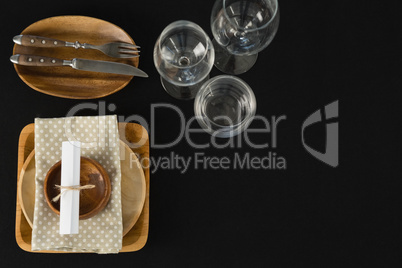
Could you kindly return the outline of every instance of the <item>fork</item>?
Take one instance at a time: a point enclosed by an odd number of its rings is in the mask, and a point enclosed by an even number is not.
[[[77,49],[81,48],[86,49],[95,49],[101,51],[105,54],[112,57],[119,58],[128,58],[139,57],[138,53],[141,51],[136,50],[141,47],[128,43],[118,42],[114,42],[101,45],[94,45],[86,43],[81,44],[78,41],[74,42],[69,42],[50,38],[30,35],[18,35],[13,38],[13,40],[16,44],[25,46],[44,47],[50,48],[53,47],[73,47]]]

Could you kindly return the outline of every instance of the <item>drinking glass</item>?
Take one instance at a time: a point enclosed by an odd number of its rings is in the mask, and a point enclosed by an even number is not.
[[[238,77],[227,75],[221,75],[210,79],[202,85],[195,98],[194,107],[195,115],[196,119],[202,128],[207,132],[218,137],[228,138],[237,135],[246,129],[250,124],[255,116],[256,108],[256,100],[253,92],[249,85]]]
[[[178,99],[193,99],[200,87],[203,81],[208,80],[210,72],[213,66],[214,58],[214,49],[210,39],[200,26],[190,21],[181,20],[169,24],[162,32],[155,44],[153,57],[155,66],[161,77],[161,82],[167,93]]]
[[[275,36],[279,25],[279,8],[277,0],[217,0],[213,7],[211,17],[211,27],[214,38],[213,43],[215,50],[215,66],[224,73],[231,74],[240,74],[246,72],[255,64],[259,52],[266,48],[271,42]]]

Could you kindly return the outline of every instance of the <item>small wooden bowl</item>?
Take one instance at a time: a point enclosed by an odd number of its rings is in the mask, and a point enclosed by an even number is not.
[[[80,176],[80,186],[91,184],[95,185],[95,187],[91,189],[85,189],[80,191],[79,219],[82,220],[87,219],[94,216],[106,206],[110,198],[111,192],[111,186],[109,176],[102,166],[96,161],[85,157],[81,157]],[[56,203],[51,200],[60,193],[60,189],[56,188],[55,185],[61,185],[61,160],[51,167],[46,176],[44,183],[44,191],[46,200],[50,208],[60,216],[60,198]]]

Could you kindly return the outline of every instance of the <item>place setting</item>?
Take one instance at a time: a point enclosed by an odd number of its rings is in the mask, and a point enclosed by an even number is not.
[[[18,160],[17,208],[16,221],[16,239],[20,247],[29,252],[47,252],[51,253],[76,252],[114,253],[140,250],[145,245],[148,235],[149,213],[149,169],[148,165],[149,153],[148,134],[142,126],[134,123],[117,123],[116,116],[93,116],[91,117],[73,117],[46,119],[36,119],[34,124],[27,125],[20,134]],[[76,192],[79,196],[79,213],[75,219],[79,224],[78,234],[60,234],[60,223],[71,223],[71,218],[61,220],[61,208],[62,196]],[[66,159],[73,159],[68,166],[66,161],[64,166],[72,172],[77,165],[80,169],[75,171],[80,182],[63,189],[62,176],[63,148],[66,144],[71,146],[64,151]],[[108,249],[102,248],[107,245],[105,238],[114,246]],[[78,236],[89,234],[77,243]],[[73,145],[80,140],[86,141],[79,146]],[[68,149],[75,155],[75,159],[68,155]],[[98,133],[99,126],[103,129],[111,129]],[[65,127],[71,127],[70,131],[65,132]],[[93,242],[84,244],[84,240]],[[75,141],[69,141],[73,136]],[[80,125],[81,130],[75,128]]]
[[[139,124],[118,122],[117,115],[100,115],[96,116],[78,116],[55,118],[35,118],[35,122],[26,126],[21,132],[19,140],[16,221],[16,239],[19,246],[29,252],[64,253],[84,253],[112,254],[140,250],[147,241],[149,225],[149,143],[147,130]],[[222,138],[231,138],[245,131],[254,119],[257,107],[257,100],[251,87],[237,75],[250,71],[257,60],[258,54],[272,42],[279,26],[279,9],[277,1],[229,1],[217,0],[211,10],[210,19],[213,39],[197,23],[186,20],[177,20],[167,24],[156,40],[153,51],[153,62],[159,75],[160,85],[170,97],[185,101],[194,101],[194,115],[200,127],[211,136]],[[155,79],[139,68],[141,46],[135,43],[132,37],[118,26],[100,19],[82,16],[57,16],[35,22],[13,37],[14,47],[10,59],[22,81],[36,91],[56,97],[74,99],[94,99],[108,96],[120,90],[137,79]],[[209,76],[214,65],[223,74],[213,77]]]

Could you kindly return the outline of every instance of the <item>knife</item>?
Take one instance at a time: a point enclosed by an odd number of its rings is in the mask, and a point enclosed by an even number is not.
[[[149,77],[146,73],[139,69],[133,66],[126,64],[114,62],[93,60],[75,58],[71,60],[65,60],[49,57],[30,55],[15,54],[10,57],[10,61],[16,64],[28,66],[50,66],[54,67],[61,66],[69,66],[75,69],[88,71],[108,73],[127,75],[142,77]]]

